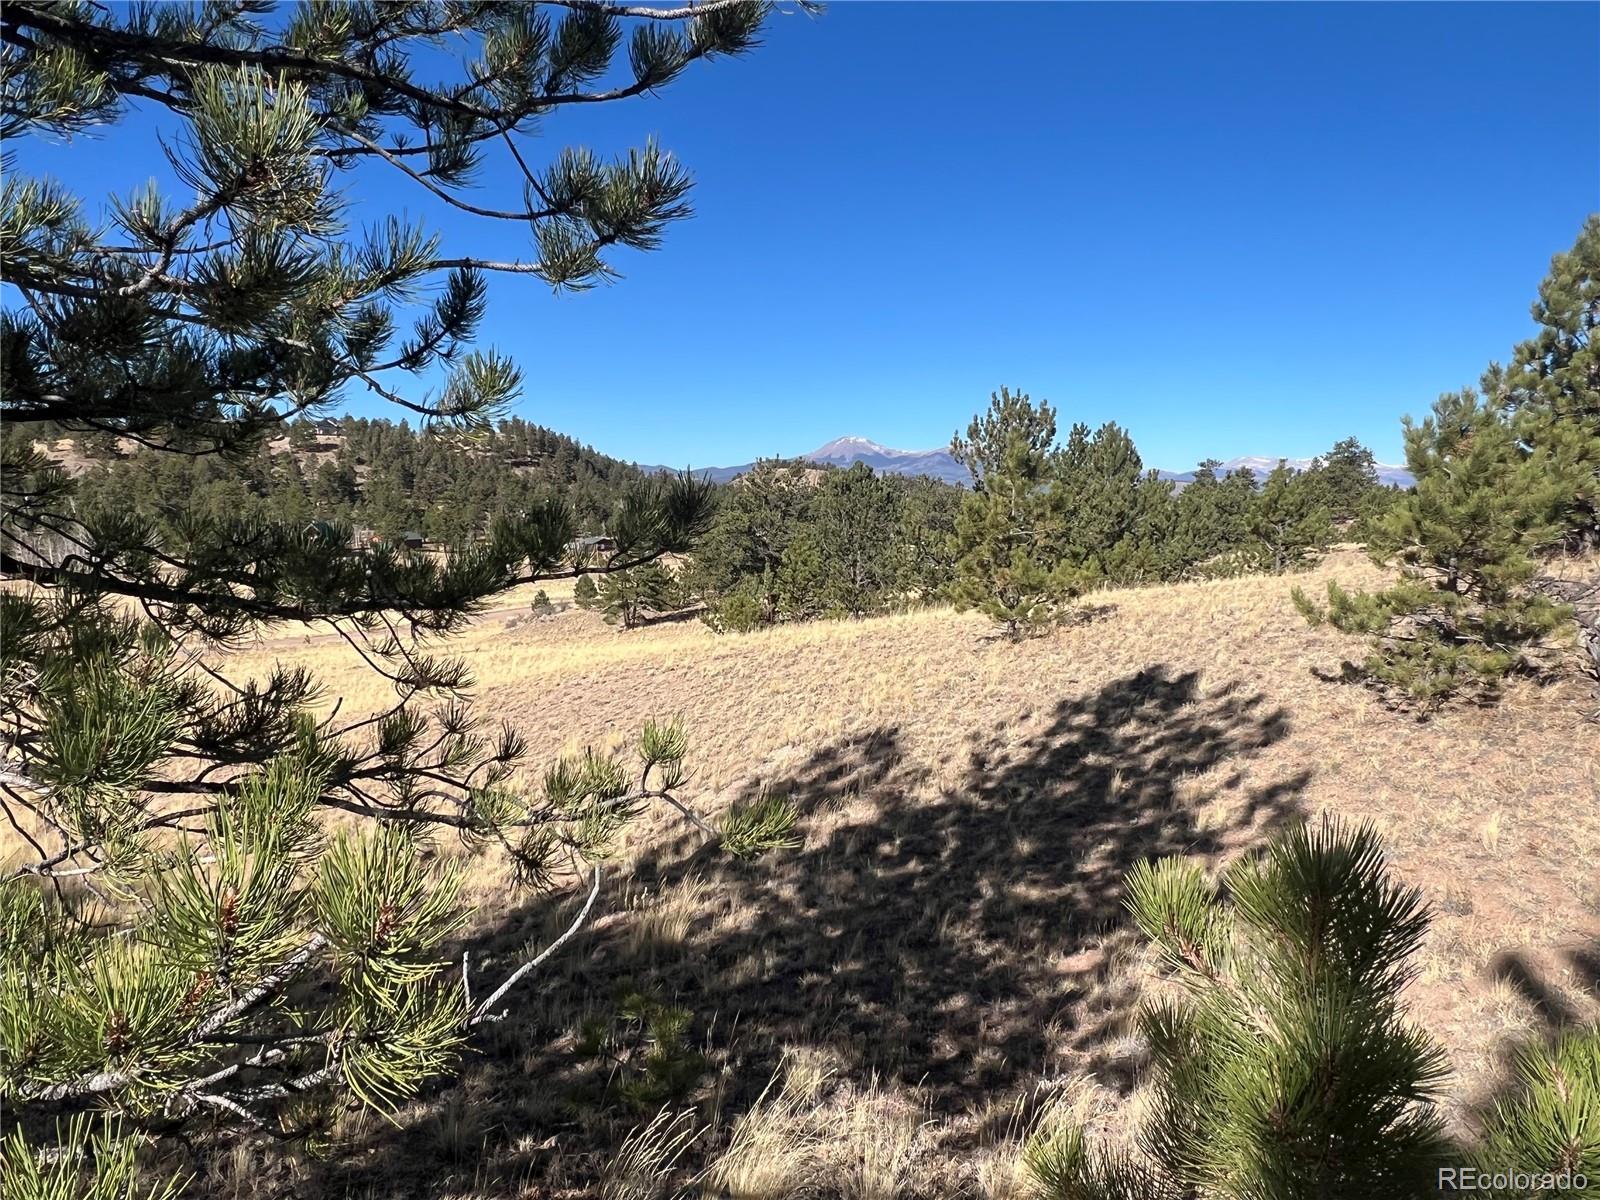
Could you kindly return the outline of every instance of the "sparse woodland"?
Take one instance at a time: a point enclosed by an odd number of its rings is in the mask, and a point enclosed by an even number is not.
[[[17,1],[0,13],[4,137],[68,137],[148,111],[164,122],[185,195],[82,196],[8,166],[3,190],[0,436],[0,1200],[510,1196],[1051,1200],[1424,1197],[1445,1167],[1521,1168],[1533,1181],[1460,1189],[1481,1196],[1600,1195],[1600,795],[1594,717],[1600,485],[1600,216],[1554,259],[1532,311],[1540,332],[1404,433],[1413,490],[1380,487],[1371,452],[1350,437],[1303,470],[1162,481],[1119,425],[1060,427],[1052,404],[1002,387],[951,444],[971,487],[774,459],[721,488],[688,474],[651,476],[508,413],[523,384],[513,356],[475,345],[492,271],[559,292],[597,286],[689,214],[689,171],[653,142],[612,160],[558,143],[594,105],[619,105],[758,46],[774,5],[736,0],[661,9],[604,3],[106,7]],[[525,258],[495,261],[346,195],[357,176],[528,231]],[[518,194],[491,198],[468,186],[485,155],[516,164]],[[320,427],[359,394],[403,415]],[[441,39],[470,51],[437,80]]]

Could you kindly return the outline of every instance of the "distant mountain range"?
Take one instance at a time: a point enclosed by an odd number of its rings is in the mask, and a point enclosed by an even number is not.
[[[1259,479],[1264,477],[1275,468],[1279,460],[1275,458],[1256,456],[1246,456],[1227,460],[1217,470],[1219,477],[1239,468],[1247,468]],[[1379,482],[1387,486],[1410,487],[1416,482],[1413,476],[1404,466],[1376,463],[1376,471]],[[1194,470],[1179,472],[1161,470],[1157,472],[1162,479],[1171,480],[1181,484],[1192,482],[1196,474]],[[1313,458],[1285,458],[1285,462],[1290,469],[1297,472],[1307,470],[1312,464]]]
[[[916,450],[893,449],[862,437],[845,435],[799,457],[807,461],[846,468],[860,461],[877,471],[905,475],[925,475],[947,483],[965,486],[970,482],[968,472],[946,449]],[[1247,468],[1260,479],[1277,465],[1277,458],[1245,456],[1228,460],[1218,469],[1221,475],[1238,468]],[[695,474],[708,476],[714,482],[725,483],[751,470],[754,463],[732,466],[693,469]],[[1378,463],[1378,478],[1383,484],[1410,487],[1414,482],[1412,475],[1403,467]],[[1160,470],[1158,476],[1181,485],[1193,481],[1195,470],[1178,472]],[[1286,459],[1290,469],[1301,471],[1310,467],[1312,459]],[[641,466],[647,473],[671,469],[659,466]]]

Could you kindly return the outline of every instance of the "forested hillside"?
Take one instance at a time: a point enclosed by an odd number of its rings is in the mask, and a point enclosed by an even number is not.
[[[460,542],[483,532],[494,518],[525,511],[541,497],[560,495],[572,506],[580,528],[599,530],[628,485],[646,478],[640,469],[604,455],[564,435],[517,418],[502,420],[484,433],[468,436],[447,428],[416,429],[407,422],[348,417],[338,421],[295,421],[287,437],[272,439],[236,462],[146,450],[130,442],[94,435],[76,441],[81,456],[77,503],[89,510],[121,506],[170,524],[186,514],[211,518],[253,516],[291,521],[342,520],[386,539],[414,529],[431,542]]]

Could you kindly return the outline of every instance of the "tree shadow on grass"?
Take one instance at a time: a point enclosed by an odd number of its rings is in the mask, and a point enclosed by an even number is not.
[[[1131,1087],[1132,1068],[1116,1047],[1134,1016],[1126,953],[1135,940],[1124,906],[1126,873],[1143,858],[1173,854],[1213,859],[1295,818],[1309,770],[1269,786],[1247,787],[1241,771],[1213,783],[1203,773],[1281,740],[1289,728],[1284,712],[1233,686],[1206,692],[1195,675],[1157,667],[1125,677],[969,740],[939,769],[913,759],[898,727],[873,727],[818,748],[775,778],[750,783],[741,799],[763,790],[785,793],[797,806],[804,845],[745,864],[682,834],[657,843],[634,867],[632,887],[656,893],[696,880],[705,900],[674,953],[643,955],[618,926],[595,932],[553,984],[586,998],[642,987],[692,1011],[709,1062],[720,1071],[723,1114],[739,1112],[770,1078],[784,1047],[824,1051],[840,1081],[915,1087],[936,1116],[979,1112],[1009,1091],[1069,1069],[1095,1071],[1109,1087]],[[551,1133],[522,1099],[531,1087],[548,1097],[570,1086],[578,1065],[551,1023],[552,998],[524,999],[471,1064],[463,1086],[488,1106],[507,1148]],[[536,905],[505,914],[501,944],[524,940],[551,915]],[[396,1137],[384,1157],[420,1153]],[[513,1172],[533,1169],[532,1156],[501,1165]]]
[[[1533,1012],[1536,1027],[1526,1034],[1501,1038],[1493,1050],[1493,1067],[1486,1082],[1465,1102],[1465,1116],[1470,1128],[1480,1129],[1500,1103],[1519,1097],[1522,1087],[1518,1067],[1524,1053],[1539,1046],[1554,1047],[1564,1035],[1593,1025],[1600,1010],[1600,938],[1566,940],[1549,947],[1521,947],[1496,954],[1487,968],[1491,979],[1508,984]]]

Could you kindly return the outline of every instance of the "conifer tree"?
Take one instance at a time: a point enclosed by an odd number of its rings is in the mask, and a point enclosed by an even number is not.
[[[619,571],[606,573],[600,577],[594,602],[608,623],[616,624],[623,630],[635,629],[647,614],[668,612],[676,608],[677,581],[669,571],[658,563],[651,563]]]
[[[1139,520],[1142,462],[1130,435],[1114,423],[1107,423],[1091,435],[1086,424],[1075,423],[1055,465],[1057,479],[1055,499],[1067,522],[1065,540],[1069,555],[1094,574],[1117,576],[1114,565],[1119,556],[1128,552],[1120,546],[1132,537]]]
[[[1325,455],[1316,458],[1310,472],[1322,492],[1322,500],[1335,522],[1351,522],[1365,510],[1368,494],[1380,487],[1375,455],[1354,436],[1338,441]]]
[[[1600,347],[1595,346],[1595,331],[1600,325],[1600,213],[1588,217],[1571,251],[1556,255],[1530,312],[1539,332],[1516,347],[1508,372],[1492,367],[1484,382],[1486,392],[1503,406],[1526,453],[1546,455],[1555,470],[1577,484],[1561,519],[1569,539],[1588,547],[1600,542]]]
[[[593,578],[587,574],[579,576],[574,586],[574,601],[577,607],[588,610],[598,608],[598,588]]]
[[[700,61],[754,47],[769,6],[728,0],[657,11],[602,3],[506,4],[82,5],[17,2],[0,11],[0,135],[61,138],[92,128],[115,146],[131,109],[155,114],[183,194],[142,185],[96,209],[85,199],[8,161],[0,204],[0,266],[4,280],[0,570],[34,586],[0,593],[0,805],[24,852],[0,871],[0,1105],[42,1149],[6,1140],[6,1165],[90,1162],[112,1192],[126,1171],[126,1142],[80,1113],[118,1112],[145,1129],[177,1134],[204,1120],[295,1138],[316,1133],[341,1097],[388,1109],[451,1066],[475,1028],[498,1020],[595,907],[606,850],[630,816],[657,800],[678,809],[688,739],[677,726],[646,725],[634,761],[593,754],[554,763],[536,788],[517,783],[528,748],[512,729],[482,730],[463,699],[471,676],[428,643],[457,630],[490,597],[524,581],[639,567],[688,547],[709,519],[709,486],[687,477],[643,482],[622,497],[607,526],[617,547],[597,563],[567,564],[576,521],[559,496],[505,514],[474,544],[438,558],[358,545],[334,522],[287,525],[237,500],[157,520],[136,506],[82,506],[43,434],[63,431],[223,462],[236,471],[288,423],[368,394],[408,411],[441,436],[474,437],[519,393],[520,371],[506,356],[472,347],[493,274],[572,292],[615,278],[614,253],[651,250],[688,210],[686,170],[653,143],[612,160],[571,148],[540,160],[532,140],[561,114],[654,92]],[[489,974],[469,955],[446,969],[443,946],[461,930],[460,877],[433,845],[444,835],[506,853],[529,885],[574,888],[579,903],[568,934]],[[215,649],[287,621],[333,628],[393,683],[395,701],[371,716],[314,708],[316,680],[296,667],[244,682],[213,666]],[[524,256],[488,260],[393,212],[360,213],[346,185],[358,178],[526,232]],[[491,153],[519,175],[516,194],[492,198],[468,190]],[[763,839],[736,825],[724,833],[744,851]]]
[[[1035,406],[1028,395],[1003,389],[992,395],[990,409],[972,420],[965,439],[958,434],[952,441],[952,454],[969,469],[974,487],[957,514],[955,540],[957,574],[952,590],[958,611],[975,608],[999,622],[1012,638],[1043,630],[1062,620],[1088,583],[1089,572],[1066,556],[1065,525],[1055,486],[1060,455],[1055,446],[1056,414],[1047,401]]]
[[[1392,587],[1376,593],[1351,593],[1330,582],[1325,608],[1296,592],[1296,603],[1313,624],[1325,620],[1342,630],[1375,638],[1362,666],[1347,664],[1347,673],[1367,679],[1397,699],[1429,711],[1460,692],[1492,697],[1508,674],[1553,667],[1574,611],[1562,601],[1598,583],[1542,586],[1541,567],[1551,551],[1586,544],[1595,537],[1594,506],[1600,469],[1600,371],[1589,341],[1600,316],[1600,218],[1590,218],[1571,252],[1556,256],[1533,311],[1541,333],[1518,347],[1508,370],[1492,364],[1483,377],[1481,394],[1472,390],[1440,396],[1430,417],[1405,427],[1406,457],[1417,486],[1374,524],[1368,547],[1376,562],[1399,565],[1402,578]],[[1590,670],[1600,674],[1600,633],[1589,627]]]
[[[1564,1029],[1552,1044],[1533,1043],[1518,1055],[1514,1090],[1496,1102],[1475,1155],[1476,1167],[1485,1176],[1505,1182],[1474,1190],[1481,1200],[1523,1200],[1530,1195],[1546,1197],[1574,1196],[1589,1200],[1600,1196],[1600,1027]]]
[[[819,487],[812,507],[815,542],[820,570],[820,597],[825,610],[858,617],[881,609],[893,595],[897,582],[895,543],[897,532],[897,496],[893,486],[860,462],[846,470],[830,472]]]
[[[1332,537],[1331,523],[1315,480],[1292,471],[1281,458],[1255,497],[1250,514],[1250,529],[1254,539],[1254,551],[1261,565],[1276,574],[1281,574],[1305,563],[1317,550],[1326,548]]]
[[[1155,1097],[1138,1134],[1139,1155],[1107,1153],[1073,1127],[1047,1132],[1030,1147],[1025,1161],[1048,1200],[1372,1200],[1434,1196],[1447,1144],[1433,1102],[1444,1073],[1443,1056],[1427,1035],[1406,1022],[1400,999],[1429,920],[1419,893],[1390,880],[1375,831],[1326,821],[1282,836],[1259,857],[1242,861],[1217,884],[1184,859],[1169,859],[1137,866],[1128,880],[1130,913],[1182,991],[1179,999],[1146,1005],[1138,1021],[1151,1053]]]
[[[1243,467],[1219,477],[1220,460],[1208,459],[1199,464],[1193,481],[1174,497],[1170,552],[1180,574],[1203,577],[1236,574],[1251,565],[1245,555],[1249,535],[1249,517],[1256,493],[1254,475]]]
[[[896,530],[893,538],[897,589],[902,596],[926,602],[943,594],[955,572],[952,546],[956,515],[964,494],[955,488],[927,477],[897,478],[893,482],[900,492]]]

